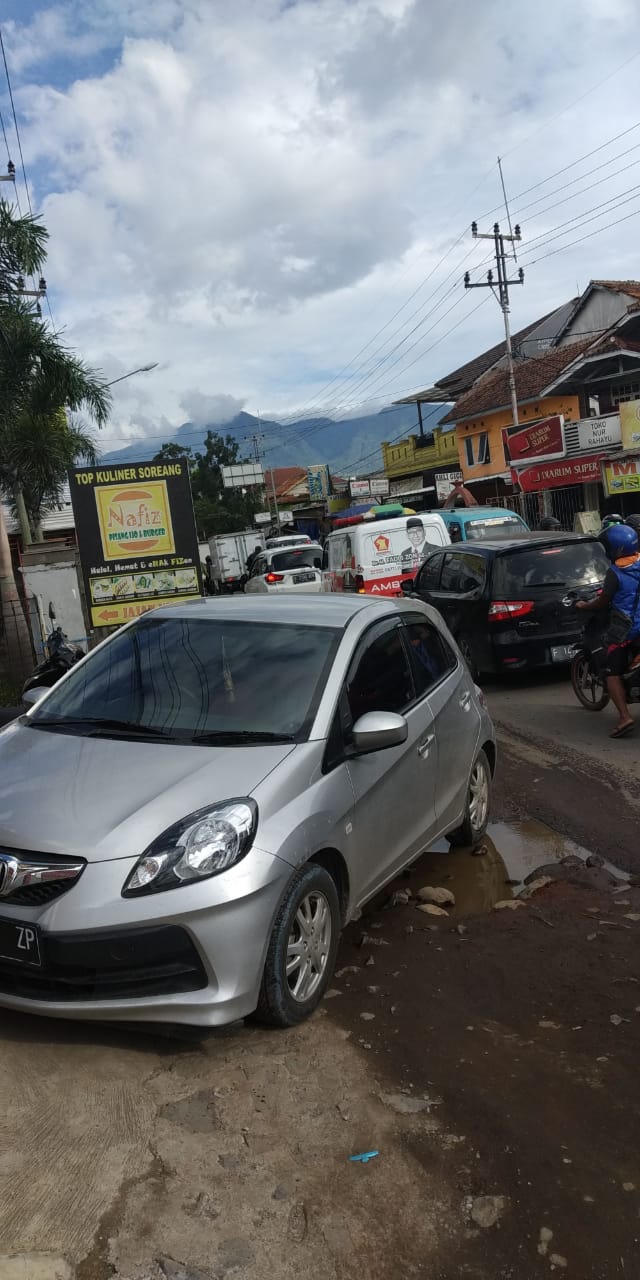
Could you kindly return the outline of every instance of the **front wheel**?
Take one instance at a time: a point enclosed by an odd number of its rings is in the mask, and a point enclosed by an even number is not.
[[[475,846],[485,834],[488,824],[492,783],[490,766],[484,751],[480,750],[471,771],[464,817],[461,825],[447,836],[449,843],[455,846]]]
[[[317,864],[307,863],[292,877],[278,911],[269,943],[256,1015],[260,1022],[279,1027],[294,1026],[306,1019],[320,1003],[331,977],[335,962],[341,927],[340,907],[335,883],[327,871]]]
[[[610,700],[606,687],[605,679],[594,671],[587,655],[583,652],[579,652],[574,656],[571,666],[571,681],[573,690],[580,704],[589,711],[601,711],[607,706]]]

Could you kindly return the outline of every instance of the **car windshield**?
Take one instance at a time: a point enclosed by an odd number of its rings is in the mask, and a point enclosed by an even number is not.
[[[307,737],[342,632],[332,628],[203,618],[147,616],[97,650],[52,693],[44,705],[34,708],[26,723],[35,728],[48,728],[95,736],[142,737],[145,733],[159,741],[190,742],[301,741]]]
[[[274,553],[271,561],[272,569],[277,572],[307,568],[321,568],[322,554],[320,548],[311,546],[292,549]]]
[[[505,532],[512,533],[525,529],[524,523],[516,516],[503,515],[499,516],[465,521],[465,531],[467,540],[484,540]]]
[[[531,588],[553,586],[572,588],[600,585],[603,581],[609,565],[605,552],[597,541],[531,548],[497,557],[494,566],[493,593],[496,598],[516,598],[524,592],[529,592]]]

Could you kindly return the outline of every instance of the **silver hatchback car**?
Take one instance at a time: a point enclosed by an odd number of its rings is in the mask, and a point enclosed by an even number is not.
[[[471,845],[486,829],[496,750],[491,720],[451,637],[435,610],[414,600],[386,601],[332,594],[314,597],[240,597],[150,611],[103,642],[21,718],[0,731],[0,1005],[65,1017],[220,1025],[254,1012],[273,1025],[295,1025],[314,1010],[331,979],[341,928],[354,912],[440,835]]]

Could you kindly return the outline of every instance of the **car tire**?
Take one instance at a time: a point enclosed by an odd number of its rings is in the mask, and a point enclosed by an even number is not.
[[[331,875],[321,866],[308,862],[291,878],[277,913],[269,942],[258,1003],[255,1014],[257,1021],[276,1027],[290,1027],[301,1023],[316,1009],[322,998],[333,973],[341,929],[341,915],[337,889]],[[299,954],[299,965],[294,964]]]
[[[474,762],[471,772],[467,794],[464,817],[460,826],[448,834],[447,839],[451,845],[473,847],[481,840],[487,829],[490,808],[492,784],[491,769],[486,754],[480,749]]]

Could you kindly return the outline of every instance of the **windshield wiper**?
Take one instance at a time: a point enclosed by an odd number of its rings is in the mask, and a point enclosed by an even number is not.
[[[31,727],[48,729],[73,730],[84,731],[85,736],[99,736],[103,733],[107,735],[115,734],[132,737],[156,738],[167,741],[177,741],[174,737],[164,729],[141,724],[137,722],[103,717],[39,717],[27,720]]]
[[[267,731],[214,730],[195,734],[191,739],[194,744],[229,745],[285,743],[293,744],[296,740],[291,735],[281,734]]]

